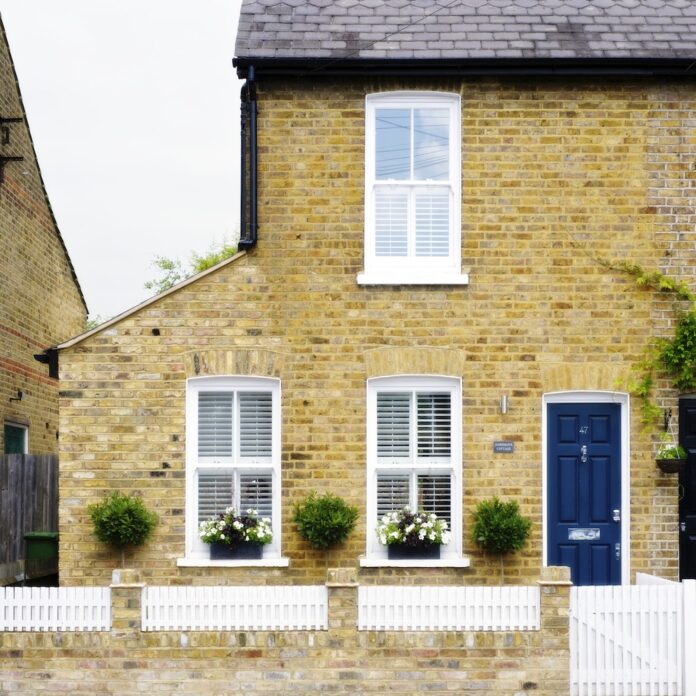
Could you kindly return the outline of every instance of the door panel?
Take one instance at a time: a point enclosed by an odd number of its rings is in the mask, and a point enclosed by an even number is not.
[[[620,520],[621,486],[621,420],[620,405],[605,403],[549,404],[547,414],[547,561],[549,565],[569,565],[573,583],[580,585],[621,584],[621,524]],[[614,520],[616,509],[619,519]]]
[[[688,456],[686,467],[679,475],[679,492],[680,496],[679,505],[680,528],[679,535],[679,561],[680,579],[696,579],[696,398],[680,399],[679,412],[679,442],[686,449]]]

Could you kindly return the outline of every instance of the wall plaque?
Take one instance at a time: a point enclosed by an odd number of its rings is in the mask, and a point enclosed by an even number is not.
[[[493,445],[493,449],[494,453],[514,453],[514,441],[494,441]]]

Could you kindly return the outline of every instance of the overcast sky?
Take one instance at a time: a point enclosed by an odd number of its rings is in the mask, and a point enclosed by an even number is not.
[[[0,0],[0,9],[14,59],[30,127],[48,194],[92,315],[108,318],[138,303],[151,294],[142,285],[157,274],[151,263],[156,254],[187,260],[191,250],[204,251],[213,243],[238,235],[239,90],[241,86],[231,65],[240,0]]]

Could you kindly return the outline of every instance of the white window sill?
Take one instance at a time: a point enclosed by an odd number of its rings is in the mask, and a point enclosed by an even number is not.
[[[373,556],[371,557],[363,556],[359,558],[360,563],[360,567],[388,567],[405,568],[409,567],[416,568],[466,568],[470,566],[470,561],[468,557],[444,557],[437,559],[403,559],[395,560],[389,559],[385,556]]]
[[[177,567],[275,567],[288,567],[290,558],[285,557],[277,557],[257,559],[214,560],[202,557],[177,558]]]
[[[357,285],[438,285],[467,286],[469,282],[469,272],[454,273],[445,271],[441,272],[434,270],[425,272],[362,272],[357,275]]]

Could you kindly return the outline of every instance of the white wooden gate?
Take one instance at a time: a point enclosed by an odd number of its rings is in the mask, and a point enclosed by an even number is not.
[[[696,581],[649,585],[595,587],[572,587],[571,592],[570,641],[571,663],[571,696],[694,696],[696,689],[694,666],[696,659],[692,634],[696,631]]]

